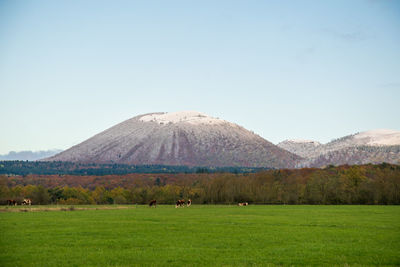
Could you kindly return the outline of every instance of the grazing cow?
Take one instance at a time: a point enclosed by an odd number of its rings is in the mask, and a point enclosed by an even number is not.
[[[22,204],[23,205],[31,205],[32,203],[31,199],[23,199]]]
[[[191,199],[188,199],[187,203],[187,207],[190,207],[192,202]]]
[[[182,199],[183,200],[178,200],[176,203],[176,204],[175,208],[182,207],[184,207],[185,203],[186,202]]]
[[[152,206],[156,207],[156,200],[152,200],[149,204],[149,207],[153,207]]]
[[[7,205],[11,205],[9,206],[14,205],[12,206],[17,206],[17,201],[16,200],[8,199],[7,201]]]
[[[238,206],[248,206],[248,203],[246,202],[242,202],[244,203],[238,203]]]

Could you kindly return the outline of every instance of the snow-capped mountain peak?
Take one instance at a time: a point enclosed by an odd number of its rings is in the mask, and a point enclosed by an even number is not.
[[[193,124],[220,124],[227,123],[227,121],[212,117],[207,115],[207,114],[195,111],[182,111],[178,112],[158,113],[147,114],[143,116],[138,120],[145,122],[156,122],[160,124],[179,123],[183,122]]]
[[[376,130],[372,130],[359,133],[355,135],[354,134],[354,139],[365,144],[365,145],[376,146],[382,146],[400,145],[400,131],[393,130],[387,129],[374,129]]]

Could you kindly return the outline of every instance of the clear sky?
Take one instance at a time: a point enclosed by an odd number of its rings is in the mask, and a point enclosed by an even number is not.
[[[66,149],[124,120],[143,113],[165,111],[195,110],[239,124],[274,143],[288,139],[300,138],[327,142],[331,139],[358,132],[377,128],[400,129],[400,1],[347,1],[281,1],[186,1],[51,1],[28,1],[0,0],[0,154],[13,150],[42,150],[56,148]]]

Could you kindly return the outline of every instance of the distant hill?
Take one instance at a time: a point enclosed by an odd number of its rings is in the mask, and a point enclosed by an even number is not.
[[[338,165],[349,164],[349,165],[370,163],[377,164],[384,162],[395,164],[400,164],[400,131],[383,129],[378,129],[354,134],[336,139],[326,144],[322,144],[316,141],[302,140],[287,140],[278,144],[278,146],[291,152],[303,157],[304,159],[298,163],[296,167],[321,167],[329,165]]]
[[[44,159],[48,161],[64,161],[86,163],[109,163],[145,165],[207,166],[222,167],[229,167],[233,166],[244,167],[289,168],[294,167],[300,157],[277,146],[248,130],[236,124],[195,111],[186,111],[182,112],[144,114],[134,117],[112,127],[73,147],[54,156]]]
[[[41,159],[49,157],[61,152],[63,150],[57,149],[53,149],[55,150],[35,151],[20,151],[18,152],[12,151],[5,155],[0,155],[0,160],[25,160],[32,161]]]
[[[278,146],[284,149],[300,156],[304,158],[309,158],[314,156],[318,153],[315,153],[322,144],[316,141],[308,140],[286,140],[278,144]]]

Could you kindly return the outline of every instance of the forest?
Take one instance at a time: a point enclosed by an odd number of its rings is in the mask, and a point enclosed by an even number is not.
[[[23,198],[30,198],[34,204],[146,204],[154,198],[161,204],[172,204],[179,199],[192,199],[194,204],[236,204],[240,202],[247,202],[251,204],[393,204],[400,205],[400,166],[384,163],[379,165],[329,166],[323,169],[311,168],[275,170],[265,170],[254,173],[174,173],[137,173],[121,175],[86,176],[78,175],[0,175],[0,204],[5,204],[8,199],[14,199],[21,202]]]
[[[220,167],[188,166],[147,165],[110,164],[92,163],[66,162],[57,161],[16,161],[0,161],[0,174],[13,175],[27,175],[31,174],[44,175],[52,175],[56,174],[67,175],[96,175],[100,176],[105,175],[121,175],[133,173],[211,173],[220,172],[245,173],[256,172],[269,169],[270,168],[242,167]]]

